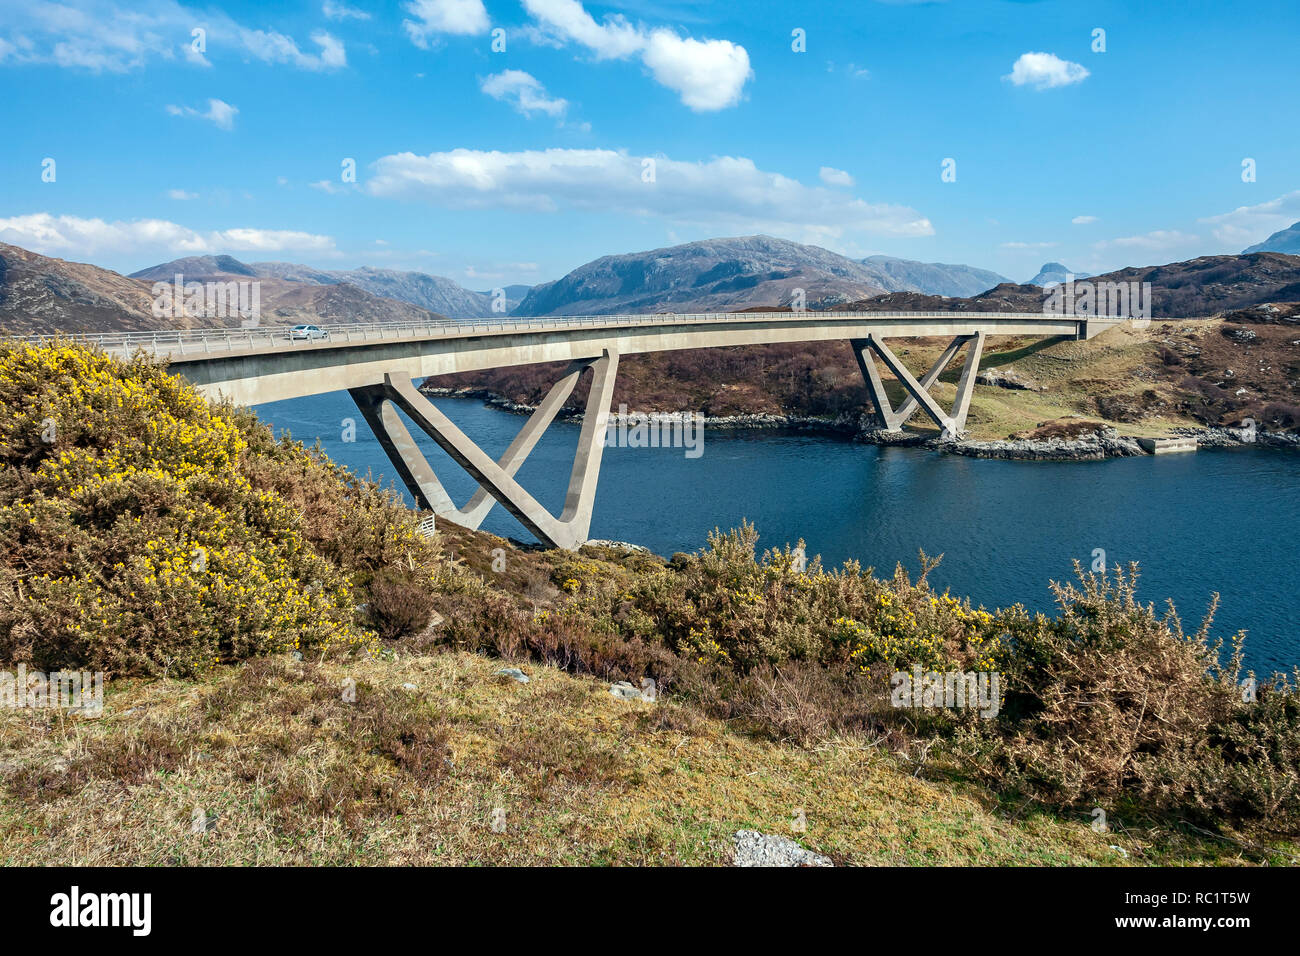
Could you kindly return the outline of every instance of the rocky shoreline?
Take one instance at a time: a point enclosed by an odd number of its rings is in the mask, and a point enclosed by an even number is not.
[[[869,413],[845,413],[833,418],[760,413],[730,416],[705,416],[702,423],[713,429],[780,429],[842,436],[870,444],[929,448],[946,453],[986,459],[1057,461],[1088,461],[1149,455],[1135,437],[1120,436],[1115,429],[1106,425],[1094,433],[1071,438],[976,440],[948,440],[912,433],[887,431],[877,428]],[[1201,428],[1182,427],[1170,429],[1172,435],[1196,438],[1199,448],[1230,448],[1252,444],[1300,450],[1300,434],[1229,428]],[[480,399],[488,406],[515,414],[531,414],[536,407],[514,402],[490,390],[478,388],[422,388],[429,396]],[[680,414],[650,413],[649,420],[669,421],[681,418]],[[634,412],[624,417],[612,412],[608,420],[615,425],[624,418],[641,420],[643,416]],[[581,422],[581,411],[560,416],[561,421]]]
[[[834,419],[812,416],[779,415],[764,413],[755,413],[732,416],[705,416],[700,420],[709,428],[760,429],[777,429],[816,432],[849,436],[856,436],[862,428],[857,414],[843,414]],[[535,406],[514,402],[486,388],[420,388],[425,395],[437,397],[466,398],[481,399],[486,406],[519,415],[528,415],[535,411]],[[612,424],[617,424],[625,418],[629,421],[671,422],[681,420],[682,413],[653,412],[649,413],[631,413],[625,416],[612,411],[607,420]],[[576,411],[558,415],[557,420],[569,422],[582,422],[583,412]]]

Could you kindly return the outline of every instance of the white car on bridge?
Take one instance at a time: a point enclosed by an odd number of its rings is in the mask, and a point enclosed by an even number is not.
[[[330,334],[326,331],[321,329],[317,326],[308,324],[300,324],[289,329],[285,336],[291,340],[305,340],[309,341],[317,339],[328,339]]]

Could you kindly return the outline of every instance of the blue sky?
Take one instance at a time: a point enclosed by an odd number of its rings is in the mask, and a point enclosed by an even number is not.
[[[1290,2],[860,2],[836,4],[542,0],[444,0],[189,4],[169,0],[5,4],[0,16],[0,241],[128,272],[181,255],[215,253],[344,269],[366,265],[431,271],[477,289],[554,279],[591,258],[709,237],[765,232],[859,257],[875,253],[982,266],[1023,281],[1050,259],[1090,272],[1237,251],[1300,219],[1300,126],[1295,121],[1300,5]],[[343,181],[345,159],[355,160],[355,182]],[[955,160],[955,181],[942,180],[946,159]],[[1253,160],[1254,181],[1243,181],[1244,160]]]

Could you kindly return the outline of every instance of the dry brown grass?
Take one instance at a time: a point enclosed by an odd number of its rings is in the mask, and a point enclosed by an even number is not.
[[[0,717],[0,759],[7,782],[0,805],[0,839],[5,863],[172,865],[193,864],[720,864],[728,860],[731,833],[745,827],[788,834],[794,809],[805,809],[809,831],[798,838],[844,863],[1122,864],[1109,844],[1161,858],[1139,838],[1092,833],[1085,818],[1009,817],[983,796],[914,778],[907,762],[863,741],[839,737],[807,750],[753,739],[672,703],[628,703],[611,698],[604,683],[529,664],[527,686],[493,676],[501,663],[461,652],[427,657],[402,655],[355,664],[259,661],[231,668],[207,682],[129,682],[114,687],[101,720],[76,720],[15,711]],[[357,702],[347,704],[339,691],[346,676],[357,680]],[[507,832],[493,833],[489,816],[499,806],[507,813]],[[216,821],[204,832],[191,832],[195,807]]]

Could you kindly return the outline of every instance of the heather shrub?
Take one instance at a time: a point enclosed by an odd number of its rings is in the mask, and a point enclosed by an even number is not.
[[[1280,677],[1260,684],[1256,701],[1242,699],[1239,637],[1228,653],[1208,638],[1212,615],[1190,636],[1172,611],[1162,615],[1136,600],[1137,569],[1099,576],[1079,574],[1077,583],[1054,586],[1058,615],[1029,614],[1019,605],[992,613],[932,589],[927,580],[937,561],[924,556],[915,581],[901,567],[882,581],[852,562],[828,572],[814,559],[802,571],[798,548],[771,549],[759,555],[752,525],[731,531],[713,533],[702,551],[635,574],[566,557],[554,570],[552,580],[571,583],[558,607],[537,611],[516,607],[505,594],[450,627],[465,644],[506,656],[536,659],[615,680],[651,675],[707,714],[773,739],[809,744],[837,732],[862,734],[912,758],[917,772],[953,773],[982,780],[996,790],[1055,806],[1096,807],[1187,815],[1202,821],[1268,819],[1280,828],[1294,826],[1300,801],[1300,710],[1293,684]],[[999,709],[992,719],[967,710],[892,707],[890,676],[917,667],[926,672],[989,671],[999,676]]]
[[[392,641],[419,633],[430,621],[433,611],[433,596],[430,589],[428,576],[404,568],[390,566],[379,570],[371,576],[369,588],[370,600],[367,606],[368,618],[381,640]]]

